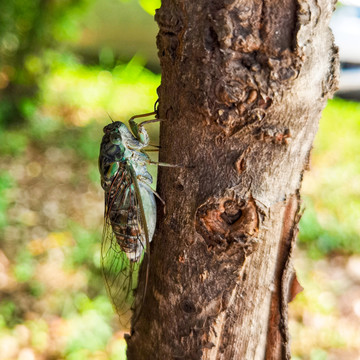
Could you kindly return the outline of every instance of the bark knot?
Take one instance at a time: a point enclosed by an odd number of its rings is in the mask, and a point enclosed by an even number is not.
[[[256,236],[258,232],[259,221],[258,217],[257,208],[254,200],[250,196],[247,200],[228,197],[224,197],[219,199],[212,199],[199,207],[196,214],[196,231],[203,236],[208,248],[212,248],[215,252],[228,252],[230,254],[236,249],[244,249],[247,255],[251,253],[257,240]]]
[[[284,145],[288,145],[291,140],[292,135],[291,134],[290,129],[285,127],[280,128],[272,125],[265,125],[263,126],[258,128],[254,130],[253,134],[257,140],[265,142],[269,142],[275,144]]]

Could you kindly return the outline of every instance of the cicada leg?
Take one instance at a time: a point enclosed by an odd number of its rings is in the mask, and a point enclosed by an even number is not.
[[[166,167],[183,168],[188,168],[188,166],[174,164],[170,164],[162,162],[156,162],[151,160],[147,163],[154,165]]]
[[[135,137],[139,142],[145,146],[149,145],[149,136],[146,130],[143,126],[146,123],[159,121],[156,119],[144,121],[138,124],[135,121],[136,118],[140,118],[149,116],[154,115],[157,113],[155,112],[150,112],[152,113],[148,113],[132,116],[129,120],[129,125]]]
[[[142,181],[143,176],[138,176],[139,183],[140,181],[142,185],[143,186],[148,190],[151,192],[160,200],[164,207],[165,209],[165,202],[156,191],[152,189],[150,185],[146,182]]]
[[[157,113],[155,110],[154,112],[146,113],[132,116],[129,121],[129,122],[132,121],[137,118],[140,118],[149,116],[156,115]]]

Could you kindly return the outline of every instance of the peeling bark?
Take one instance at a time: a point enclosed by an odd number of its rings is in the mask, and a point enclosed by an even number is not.
[[[168,208],[165,215],[159,211],[158,228],[151,246],[151,264],[148,288],[142,312],[128,340],[128,359],[290,359],[287,311],[287,303],[300,289],[291,261],[300,215],[300,190],[303,172],[306,168],[321,111],[337,85],[338,57],[328,25],[334,4],[330,1],[303,0],[262,1],[226,0],[216,1],[164,0],[155,16],[160,28],[157,40],[163,75],[159,91],[161,126],[161,161],[189,166],[177,169],[163,169],[159,170],[158,189]]]

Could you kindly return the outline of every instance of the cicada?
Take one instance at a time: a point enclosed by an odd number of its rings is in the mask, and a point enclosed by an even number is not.
[[[105,208],[104,215],[105,219],[101,249],[101,262],[107,290],[116,310],[121,318],[131,309],[133,302],[133,292],[136,288],[138,271],[143,258],[146,257],[146,280],[142,292],[145,297],[149,267],[149,246],[154,234],[156,222],[156,204],[154,195],[158,195],[151,187],[153,180],[147,169],[147,164],[153,163],[143,148],[149,146],[149,137],[144,125],[150,122],[160,121],[156,119],[148,120],[139,124],[135,123],[135,118],[157,114],[154,112],[132,117],[129,121],[131,132],[123,122],[117,121],[111,123],[104,127],[104,133],[101,144],[99,159],[99,169],[101,176],[101,185],[105,193]]]

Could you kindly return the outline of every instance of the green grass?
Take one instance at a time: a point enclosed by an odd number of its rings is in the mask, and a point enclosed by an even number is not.
[[[300,245],[309,250],[309,254],[313,256],[320,256],[336,252],[347,253],[360,253],[360,224],[358,220],[360,216],[360,148],[359,144],[360,134],[360,104],[339,99],[334,99],[329,102],[323,113],[318,134],[315,141],[311,162],[311,171],[305,175],[302,194],[304,194],[305,212],[300,224]]]

